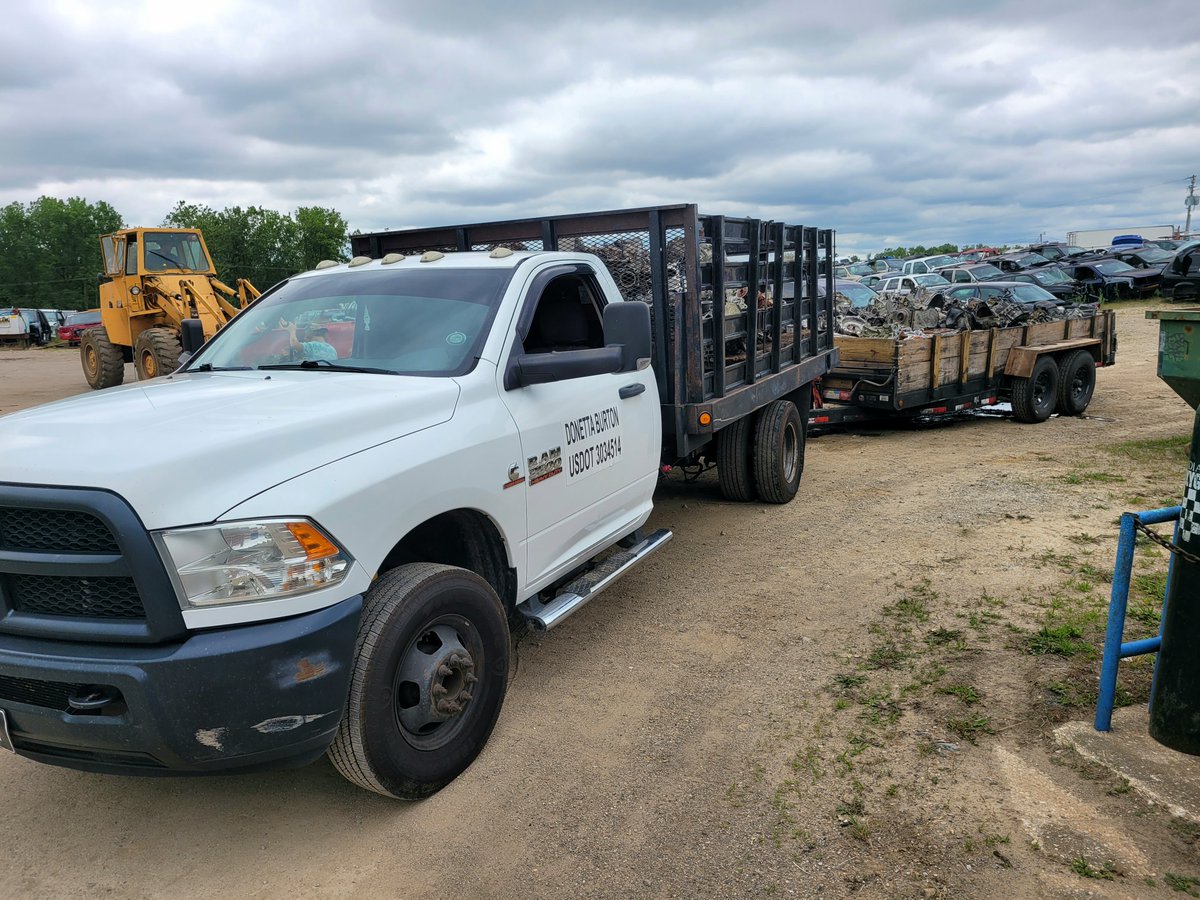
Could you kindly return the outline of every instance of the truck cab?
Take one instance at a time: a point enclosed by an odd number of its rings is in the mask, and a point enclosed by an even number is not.
[[[602,262],[584,253],[466,253],[337,264],[287,280],[223,329],[173,375],[9,415],[0,424],[0,744],[40,761],[103,771],[225,771],[306,762],[331,747],[340,769],[360,785],[393,796],[425,796],[465,769],[496,720],[507,680],[508,624],[530,602],[542,613],[594,557],[630,537],[612,570],[642,545],[659,469],[661,426],[646,304],[623,301]],[[385,647],[364,649],[360,623],[392,622]]]

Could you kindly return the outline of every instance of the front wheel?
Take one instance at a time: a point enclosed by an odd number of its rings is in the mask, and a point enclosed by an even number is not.
[[[489,583],[471,571],[447,565],[415,562],[383,573],[366,594],[347,706],[329,755],[341,775],[365,789],[399,799],[419,799],[432,795],[464,771],[481,751],[497,721],[506,690],[509,659],[509,628],[503,605]]]
[[[133,352],[135,367],[139,380],[147,380],[174,372],[178,368],[181,349],[179,338],[171,329],[158,327],[145,330],[137,338]]]
[[[1057,405],[1059,381],[1059,369],[1054,359],[1048,356],[1041,356],[1037,361],[1030,376],[1013,378],[1011,399],[1014,416],[1018,421],[1029,423],[1041,423],[1052,415]]]

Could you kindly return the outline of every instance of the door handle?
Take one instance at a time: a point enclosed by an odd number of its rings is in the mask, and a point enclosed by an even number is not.
[[[633,383],[619,388],[619,396],[622,400],[631,398],[644,392],[646,388],[644,383]]]

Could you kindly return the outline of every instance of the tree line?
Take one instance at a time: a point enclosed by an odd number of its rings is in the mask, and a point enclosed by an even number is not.
[[[86,309],[96,308],[102,263],[99,236],[125,228],[121,214],[106,201],[90,202],[81,198],[41,197],[29,203],[13,202],[0,209],[0,308],[15,307]],[[294,273],[312,268],[323,259],[347,260],[349,230],[344,217],[334,209],[312,206],[285,213],[256,206],[219,209],[180,201],[158,226],[200,228],[220,278],[231,285],[236,278],[248,278],[261,291]],[[133,223],[129,226],[155,227],[155,223]]]

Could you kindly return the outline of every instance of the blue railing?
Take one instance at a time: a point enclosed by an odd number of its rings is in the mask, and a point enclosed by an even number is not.
[[[1111,722],[1115,700],[1119,663],[1121,659],[1158,652],[1161,645],[1162,618],[1158,636],[1124,643],[1123,638],[1137,531],[1136,523],[1147,525],[1175,522],[1177,531],[1181,508],[1177,506],[1139,513],[1125,513],[1121,516],[1118,548],[1114,568],[1110,603],[1095,719],[1095,730],[1103,732],[1111,731]],[[1174,557],[1172,556],[1168,569],[1164,598],[1163,618],[1166,612],[1166,597],[1170,596],[1171,582],[1174,571]]]

